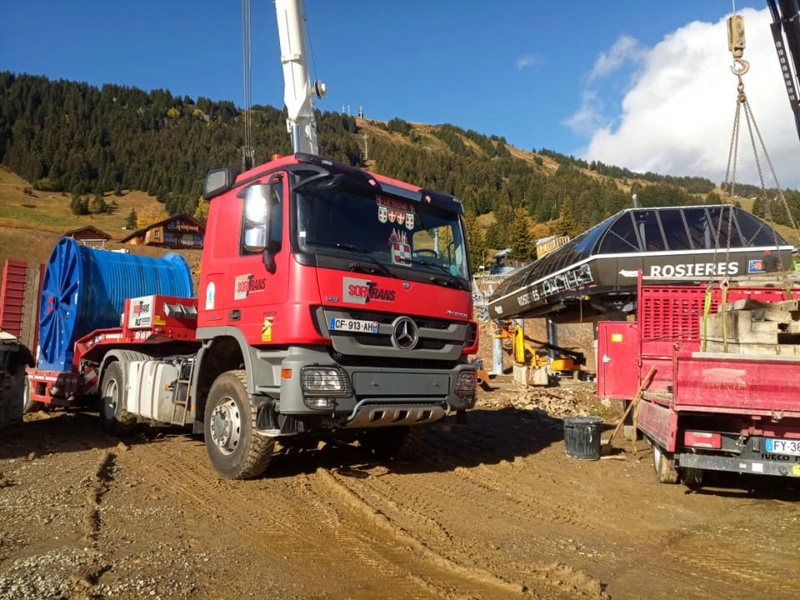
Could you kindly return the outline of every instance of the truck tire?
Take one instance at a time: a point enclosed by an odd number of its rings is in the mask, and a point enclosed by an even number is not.
[[[223,477],[231,479],[252,479],[258,477],[264,473],[274,453],[275,440],[256,434],[256,425],[257,411],[246,389],[246,372],[242,369],[221,374],[212,384],[205,408],[204,425],[204,438],[208,456],[213,468]]]
[[[24,381],[23,396],[23,413],[29,413],[36,412],[44,408],[44,403],[32,400],[31,395],[30,379],[26,376]]]
[[[100,398],[99,415],[102,429],[108,433],[116,435],[123,435],[132,431],[136,423],[136,417],[124,409],[124,397],[125,383],[123,370],[118,360],[108,364],[103,374],[100,389]]]
[[[657,482],[668,484],[676,484],[679,479],[679,473],[675,468],[670,454],[661,450],[657,443],[652,442],[653,456],[653,463]]]
[[[424,444],[425,426],[398,426],[396,427],[385,427],[364,430],[359,437],[359,445],[377,459],[388,459],[392,458],[412,462],[419,460],[422,456]]]
[[[691,489],[697,489],[702,486],[703,478],[703,470],[696,468],[680,468],[680,478],[682,483]]]

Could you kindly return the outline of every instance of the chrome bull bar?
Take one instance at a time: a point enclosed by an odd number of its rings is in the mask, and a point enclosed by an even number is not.
[[[417,425],[435,422],[447,416],[450,412],[446,404],[439,401],[406,403],[402,404],[388,403],[384,401],[362,400],[354,408],[345,425],[346,429],[376,427]]]

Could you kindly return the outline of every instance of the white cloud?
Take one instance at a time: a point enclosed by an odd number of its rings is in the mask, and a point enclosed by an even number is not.
[[[625,64],[640,61],[644,54],[644,50],[636,39],[627,35],[620,36],[608,51],[600,54],[596,60],[592,70],[588,76],[588,81],[591,82],[595,80],[606,76],[622,68]]]
[[[588,160],[596,160],[640,172],[651,171],[662,174],[703,176],[719,184],[725,179],[736,104],[737,79],[731,71],[732,58],[727,48],[726,22],[724,18],[716,23],[692,22],[668,35],[652,49],[642,49],[634,42],[617,43],[598,58],[589,76],[582,107],[564,123],[593,127],[587,147],[577,154]],[[796,166],[800,145],[770,33],[768,10],[756,11],[748,9],[741,12],[745,17],[747,44],[743,59],[750,61],[750,71],[743,76],[746,95],[778,179],[783,187],[800,188],[800,170]],[[602,99],[590,85],[618,70],[624,58],[634,56],[641,62],[638,70],[628,85],[618,114],[604,119],[598,114],[592,114],[592,106],[600,106]],[[736,182],[760,185],[743,109],[740,126]],[[758,153],[766,186],[773,187],[775,183],[757,137]]]
[[[525,55],[517,59],[516,64],[518,69],[521,70],[528,68],[534,67],[539,65],[541,61],[537,55]]]
[[[591,89],[586,89],[582,91],[581,108],[563,122],[578,134],[592,135],[593,132],[609,127],[610,125],[605,122],[603,116],[603,106],[600,98],[597,92]]]

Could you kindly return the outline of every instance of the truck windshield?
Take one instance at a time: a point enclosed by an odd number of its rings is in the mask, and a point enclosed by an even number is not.
[[[340,267],[352,270],[354,262],[363,263],[365,269],[392,276],[427,281],[447,286],[469,289],[468,259],[462,226],[458,214],[421,202],[411,202],[362,190],[352,190],[309,185],[297,189],[296,200],[299,245],[301,251],[315,255],[345,258]]]

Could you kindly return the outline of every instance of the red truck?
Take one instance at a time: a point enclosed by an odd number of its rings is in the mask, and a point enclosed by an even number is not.
[[[779,280],[702,284],[646,285],[639,280],[636,321],[598,323],[598,396],[637,403],[635,426],[652,445],[656,479],[663,483],[683,482],[691,487],[701,485],[704,471],[716,471],[800,477],[800,367],[798,307],[800,288]]]
[[[478,349],[478,327],[472,316],[471,274],[461,201],[451,195],[426,189],[319,157],[312,96],[324,94],[325,84],[309,82],[302,0],[276,0],[287,106],[294,154],[240,172],[229,167],[207,173],[203,195],[210,205],[201,262],[199,299],[193,298],[189,269],[178,255],[155,259],[86,248],[67,238],[60,240],[48,265],[40,303],[38,363],[29,373],[26,402],[72,405],[100,397],[100,419],[108,430],[119,431],[138,421],[182,425],[204,435],[210,461],[220,475],[238,479],[257,477],[265,471],[275,443],[313,445],[325,438],[356,440],[376,455],[418,454],[424,426],[475,405],[476,370],[467,357]]]
[[[221,475],[233,478],[255,478],[265,470],[276,440],[311,442],[334,436],[359,442],[380,455],[418,447],[423,426],[475,404],[476,370],[467,358],[477,350],[477,325],[472,319],[471,277],[460,202],[452,196],[419,188],[315,156],[296,153],[240,174],[229,168],[209,173],[205,186],[210,209],[202,257],[199,299],[192,297],[189,269],[177,254],[157,259],[86,248],[69,238],[62,238],[48,264],[40,303],[38,363],[29,373],[26,404],[76,405],[99,396],[101,421],[109,431],[119,431],[138,421],[184,425],[204,435],[211,463]]]

